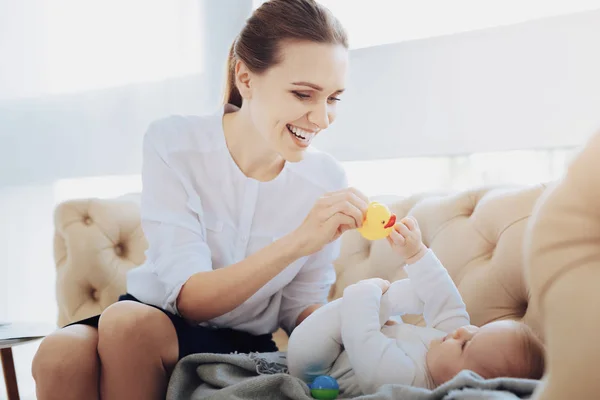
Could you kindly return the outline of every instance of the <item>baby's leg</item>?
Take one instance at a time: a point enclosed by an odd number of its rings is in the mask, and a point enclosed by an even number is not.
[[[381,299],[380,312],[380,323],[382,326],[393,316],[399,316],[405,314],[419,314],[423,312],[423,304],[414,290],[411,281],[408,279],[401,279],[392,283]]]
[[[287,359],[289,374],[302,379],[306,382],[311,382],[316,376],[328,374],[343,348],[341,336],[340,305],[344,298],[340,298],[318,309],[306,319],[293,331],[288,343]],[[418,314],[423,312],[423,305],[413,289],[409,279],[404,279],[393,282],[387,292],[382,296],[380,312],[380,323],[382,327],[391,316],[396,316],[404,314]]]
[[[316,310],[297,327],[293,331],[288,341],[287,360],[289,373],[309,383],[313,381],[316,376],[328,374],[332,366],[342,350],[340,314],[340,303],[343,299],[337,299]]]

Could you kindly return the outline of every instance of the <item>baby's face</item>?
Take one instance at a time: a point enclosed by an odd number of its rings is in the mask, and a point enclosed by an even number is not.
[[[471,370],[486,378],[508,369],[510,364],[519,359],[521,348],[521,338],[517,323],[510,321],[499,321],[487,324],[480,328],[472,325],[461,327],[443,338],[432,342],[426,358],[428,369],[435,383],[439,385],[451,379],[463,369]]]

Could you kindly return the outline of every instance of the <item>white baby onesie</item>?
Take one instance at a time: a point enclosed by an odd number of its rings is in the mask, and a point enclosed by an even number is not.
[[[432,251],[428,251],[417,263],[405,266],[408,278],[394,282],[383,296],[379,287],[373,283],[363,282],[349,286],[345,289],[343,297],[325,305],[313,313],[293,331],[288,344],[288,367],[290,374],[310,383],[317,375],[330,375],[339,382],[341,395],[352,396],[375,393],[382,385],[396,383],[428,388],[434,388],[426,367],[426,354],[432,340],[441,338],[459,327],[470,324],[469,317],[464,303],[454,283],[441,263]],[[427,327],[420,327],[404,323],[400,320],[396,325],[384,325],[390,317],[405,314],[423,314]]]

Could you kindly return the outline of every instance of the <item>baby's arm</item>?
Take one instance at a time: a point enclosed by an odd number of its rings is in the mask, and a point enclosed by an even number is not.
[[[459,327],[470,324],[470,319],[466,310],[466,306],[456,286],[445,268],[434,254],[432,250],[428,249],[421,259],[410,265],[406,265],[405,269],[413,285],[415,291],[424,304],[424,310],[423,315],[428,326],[447,332],[451,332]]]
[[[382,292],[379,286],[370,282],[361,282],[350,286],[345,289],[341,305],[341,330],[342,340],[359,385],[364,394],[370,394],[376,392],[382,385],[391,383],[412,384],[415,376],[415,364],[397,344],[395,339],[386,337],[381,331],[380,312],[380,304]]]
[[[407,264],[405,269],[417,295],[424,304],[423,315],[428,326],[447,332],[450,332],[462,326],[470,324],[470,320],[464,303],[457,288],[444,267],[432,251],[423,244],[420,228],[415,218],[407,216],[400,221],[387,239],[394,250],[406,260]]]

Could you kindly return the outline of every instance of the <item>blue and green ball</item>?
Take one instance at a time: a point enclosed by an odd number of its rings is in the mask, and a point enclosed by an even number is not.
[[[337,398],[339,394],[339,385],[335,379],[329,376],[323,375],[315,378],[312,383],[308,385],[311,391],[312,397],[318,400],[333,400]]]

